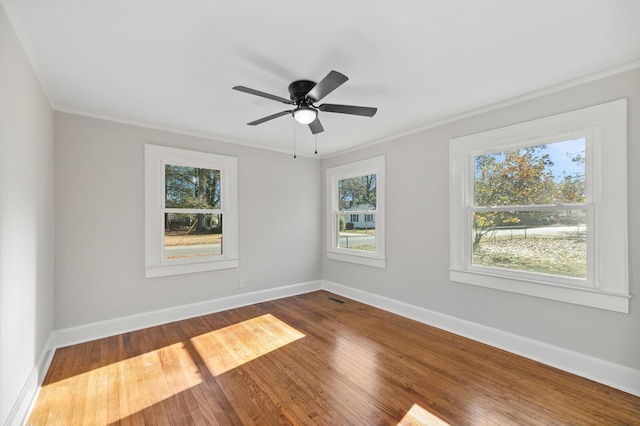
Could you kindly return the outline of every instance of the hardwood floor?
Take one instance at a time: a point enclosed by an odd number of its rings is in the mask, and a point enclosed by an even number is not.
[[[128,425],[273,424],[363,425],[448,424],[452,425],[563,424],[640,424],[640,398],[532,361],[330,293],[318,291],[119,335],[57,350],[27,425]]]

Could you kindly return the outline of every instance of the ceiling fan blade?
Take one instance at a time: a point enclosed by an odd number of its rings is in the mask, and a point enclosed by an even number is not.
[[[294,102],[290,100],[274,95],[253,89],[242,86],[236,86],[232,89],[239,91],[258,96],[270,99],[287,104],[293,104]]]
[[[262,118],[246,124],[250,125],[257,125],[276,118],[289,114],[293,111],[291,110],[287,110],[289,111],[284,111],[268,116]]]
[[[340,113],[347,114],[363,116],[371,117],[375,115],[377,111],[377,108],[357,106],[347,105],[327,104],[323,104],[318,107],[319,110],[326,112]]]
[[[324,129],[318,118],[316,118],[313,122],[309,123],[309,127],[313,135],[320,133],[324,131]]]
[[[348,77],[336,71],[333,70],[318,83],[307,93],[307,97],[311,99],[315,102],[319,101],[344,83],[348,80]]]

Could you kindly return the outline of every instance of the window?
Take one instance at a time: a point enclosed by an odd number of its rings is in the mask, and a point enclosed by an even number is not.
[[[329,259],[345,261],[383,268],[386,267],[384,220],[385,156],[374,158],[327,169],[327,255]]]
[[[145,274],[146,278],[238,267],[237,244],[237,158],[146,144],[145,149]]]
[[[453,281],[628,313],[628,298],[626,168],[626,99],[492,131],[451,140],[450,151],[451,216],[450,223],[450,277]]]

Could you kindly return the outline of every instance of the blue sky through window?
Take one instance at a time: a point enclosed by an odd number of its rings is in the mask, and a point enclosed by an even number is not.
[[[547,144],[547,151],[550,155],[550,158],[554,164],[551,168],[556,180],[561,180],[564,175],[573,175],[577,174],[585,176],[585,166],[584,162],[576,162],[571,160],[579,154],[585,159],[586,144],[586,140],[583,136],[582,138]]]

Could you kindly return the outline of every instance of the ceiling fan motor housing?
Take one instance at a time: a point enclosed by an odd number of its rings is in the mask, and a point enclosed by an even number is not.
[[[299,80],[295,81],[289,85],[288,90],[290,95],[290,99],[296,103],[296,105],[305,105],[311,104],[312,100],[306,98],[306,96],[309,92],[317,83],[307,80]]]

